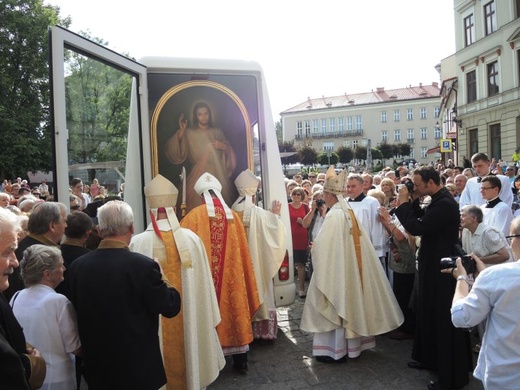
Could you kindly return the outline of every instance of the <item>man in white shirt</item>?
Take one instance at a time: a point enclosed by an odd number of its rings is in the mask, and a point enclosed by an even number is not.
[[[483,382],[485,389],[511,389],[518,388],[520,381],[520,313],[517,306],[520,299],[520,262],[507,263],[494,266],[486,269],[484,263],[475,257],[477,268],[480,272],[470,292],[470,283],[460,259],[457,259],[457,266],[454,270],[448,269],[441,272],[451,272],[457,282],[451,310],[453,323],[456,327],[463,328],[473,327],[483,321],[487,323],[477,364],[473,375]],[[509,239],[515,260],[520,257],[520,218],[515,218],[511,225]]]
[[[357,218],[367,233],[373,245],[377,255],[380,259],[385,256],[383,244],[384,231],[383,226],[378,217],[379,202],[374,197],[366,196],[363,192],[363,179],[361,175],[357,174],[351,174],[347,177],[346,192],[347,199]]]
[[[471,160],[473,168],[477,172],[477,177],[474,177],[468,180],[460,199],[459,204],[460,208],[466,205],[475,205],[480,206],[486,202],[480,192],[482,178],[485,176],[491,175],[490,170],[490,164],[491,164],[487,155],[483,153],[477,153],[472,156]],[[503,175],[495,175],[502,181],[502,187],[499,195],[501,200],[510,207],[511,207],[513,200],[513,194],[507,177]]]
[[[485,199],[486,203],[480,206],[483,213],[483,222],[486,224],[495,228],[503,233],[504,237],[508,235],[511,223],[513,219],[513,213],[511,207],[505,204],[501,199],[499,195],[502,187],[502,181],[496,176],[491,175],[483,178],[481,182],[481,186],[480,190],[483,197]]]

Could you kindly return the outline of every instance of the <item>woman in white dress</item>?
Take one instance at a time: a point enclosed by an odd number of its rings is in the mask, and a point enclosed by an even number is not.
[[[27,342],[39,349],[46,362],[46,377],[41,390],[72,390],[76,388],[74,354],[80,354],[81,347],[77,329],[76,314],[71,302],[64,296],[55,292],[55,288],[64,280],[63,275],[65,269],[60,250],[56,248],[42,245],[33,245],[25,250],[22,260],[20,264],[22,277],[26,287],[13,296],[11,303],[14,314],[22,326]]]

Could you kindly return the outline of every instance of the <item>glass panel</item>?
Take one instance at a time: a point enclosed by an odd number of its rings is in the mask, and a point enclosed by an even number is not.
[[[84,185],[82,196],[80,186],[76,186],[74,194],[85,197],[83,206],[107,196],[122,195],[121,186],[125,180],[125,172],[132,88],[134,77],[125,72],[71,50],[65,50],[65,81],[66,121],[68,133],[67,149],[69,166],[68,170],[69,182],[76,178],[81,179]]]

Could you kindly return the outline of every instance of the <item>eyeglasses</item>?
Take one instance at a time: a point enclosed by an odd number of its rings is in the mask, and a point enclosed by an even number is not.
[[[481,187],[480,190],[487,190],[492,189],[497,187]]]
[[[307,176],[310,178],[316,178],[316,176]]]
[[[504,237],[506,238],[509,245],[511,245],[512,241],[512,239],[516,237],[520,237],[520,234],[514,234],[516,235],[511,235]]]
[[[293,194],[291,195],[293,196],[304,196],[300,193],[295,193]]]

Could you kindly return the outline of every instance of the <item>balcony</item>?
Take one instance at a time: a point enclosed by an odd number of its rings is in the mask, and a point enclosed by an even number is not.
[[[301,140],[305,138],[319,139],[328,138],[337,138],[350,137],[363,136],[363,130],[349,130],[345,131],[332,132],[320,133],[309,133],[305,135],[303,134],[295,134],[295,140]]]
[[[407,144],[414,144],[415,142],[414,138],[408,138],[407,140]]]

